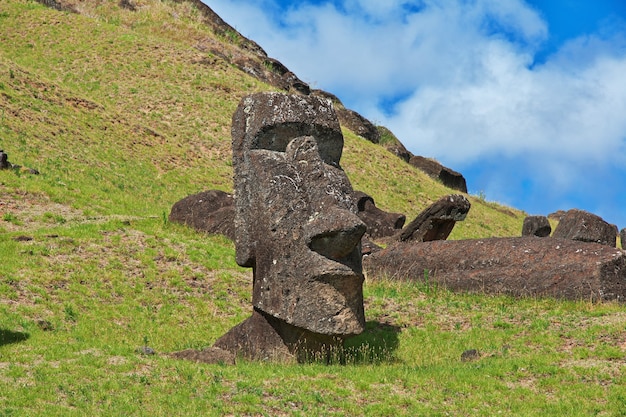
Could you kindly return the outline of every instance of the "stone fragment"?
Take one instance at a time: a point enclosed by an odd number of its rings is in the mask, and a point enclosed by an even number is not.
[[[357,202],[358,212],[359,218],[364,222],[367,227],[366,235],[374,239],[382,237],[391,236],[403,227],[406,220],[406,216],[402,214],[386,212],[376,207],[374,200],[372,197],[360,191],[355,191],[354,196]]]
[[[234,229],[234,200],[231,194],[218,190],[210,190],[186,197],[173,205],[168,220],[177,223],[185,224],[199,231],[211,234],[221,234],[232,240],[235,240]]]
[[[550,236],[552,229],[548,219],[546,216],[527,216],[524,220],[522,230],[522,236],[528,236],[545,237]]]
[[[604,245],[558,238],[534,239],[519,237],[452,241],[437,241],[418,243],[397,243],[364,258],[364,268],[368,277],[384,277],[403,280],[423,280],[426,274],[430,283],[455,291],[535,297],[549,296],[566,299],[595,301],[610,300],[624,301],[626,294],[626,252]]]
[[[234,114],[232,127],[235,194],[235,228],[236,260],[239,265],[253,268],[253,315],[218,340],[215,346],[252,359],[264,358],[269,354],[279,358],[291,357],[299,360],[340,344],[345,337],[361,333],[365,324],[362,287],[363,281],[360,241],[367,226],[357,217],[357,207],[348,178],[339,165],[343,144],[343,137],[330,101],[318,98],[274,93],[259,93],[244,98]]]
[[[585,242],[592,242],[615,247],[618,231],[616,226],[610,224],[597,215],[581,210],[575,209],[571,209],[564,214],[554,231],[553,237],[558,238],[570,239]]]
[[[464,220],[471,206],[467,198],[461,195],[449,195],[442,198],[423,211],[401,231],[396,234],[394,240],[405,241],[423,242],[435,240],[444,240],[448,237],[457,221]]]
[[[464,351],[461,355],[461,361],[464,362],[468,362],[476,360],[480,358],[480,354],[478,350],[474,349],[469,349]]]

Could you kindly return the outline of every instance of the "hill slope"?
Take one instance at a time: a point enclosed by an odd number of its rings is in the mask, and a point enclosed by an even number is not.
[[[29,1],[3,4],[0,54],[2,65],[0,80],[2,113],[0,121],[0,144],[13,162],[36,168],[43,174],[18,185],[28,190],[43,191],[59,202],[103,214],[161,215],[176,201],[189,194],[210,188],[230,190],[232,186],[230,159],[230,118],[240,98],[249,93],[273,88],[236,68],[223,57],[251,54],[242,47],[247,45],[237,33],[216,34],[191,2],[138,1],[136,11],[121,8],[116,2],[73,2],[81,14],[62,12]],[[392,157],[381,147],[373,146],[346,130],[346,146],[342,163],[355,188],[370,193],[382,208],[407,213],[409,220],[438,197],[453,192],[405,163]],[[518,235],[523,217],[520,212],[472,198],[473,208],[466,222],[455,231],[453,238]],[[5,184],[17,187],[18,182],[5,180]],[[207,50],[222,51],[219,56]]]

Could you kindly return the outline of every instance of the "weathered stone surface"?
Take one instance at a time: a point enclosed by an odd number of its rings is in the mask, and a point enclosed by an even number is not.
[[[553,233],[553,237],[569,239],[585,242],[593,242],[616,247],[616,240],[618,232],[617,227],[606,222],[600,217],[596,215],[582,210],[574,209],[567,211],[560,221]]]
[[[378,144],[380,140],[380,134],[377,128],[371,122],[355,111],[345,108],[339,108],[336,110],[340,123],[358,135],[373,143]]]
[[[244,98],[238,107],[233,117],[232,127],[233,145],[233,166],[242,166],[244,155],[250,150],[263,150],[284,153],[290,141],[300,136],[313,136],[316,140],[319,153],[323,162],[329,165],[338,167],[343,148],[343,137],[340,126],[330,102],[321,98],[277,93],[259,93]],[[237,172],[234,178],[237,182]]]
[[[450,188],[466,193],[467,193],[467,186],[466,181],[462,174],[444,166],[432,159],[427,158],[420,156],[414,155],[410,158],[409,163],[414,166],[423,171],[433,178],[438,179],[445,185]]]
[[[423,280],[426,270],[429,282],[456,291],[461,291],[518,296],[550,296],[567,299],[599,300],[623,300],[626,295],[626,252],[608,246],[557,238],[541,239],[519,237],[453,241],[436,241],[420,243],[397,243],[381,251],[364,258],[364,268],[368,276],[384,276],[392,279]]]
[[[527,216],[524,220],[522,230],[522,236],[528,236],[545,237],[550,236],[552,229],[548,219],[546,216]]]
[[[626,249],[626,228],[623,228],[620,232],[620,237],[621,247],[622,249]]]
[[[365,326],[362,286],[363,280],[360,241],[367,227],[356,215],[357,207],[349,181],[339,164],[343,143],[343,137],[330,101],[314,97],[294,96],[276,93],[259,93],[243,99],[234,115],[232,128],[235,189],[235,226],[236,260],[239,265],[253,268],[253,316],[222,337],[215,345],[250,358],[265,356],[265,351],[280,352],[279,346],[284,345],[290,355],[299,358],[303,355],[299,350],[322,345],[362,332]],[[262,337],[252,337],[255,327],[264,321],[268,323]]]
[[[400,230],[403,226],[406,220],[406,216],[402,214],[386,212],[376,207],[374,200],[372,197],[360,191],[356,191],[353,196],[357,202],[358,212],[358,216],[365,224],[367,228],[366,234],[374,239],[382,237],[391,236]]]
[[[448,237],[457,221],[463,221],[470,209],[471,205],[467,198],[461,195],[449,195],[442,198],[423,211],[401,231],[396,234],[394,240],[405,241],[423,242],[435,240],[444,240]]]
[[[235,213],[234,200],[231,194],[218,190],[210,190],[189,196],[179,201],[173,205],[169,217],[169,221],[188,225],[199,231],[211,234],[221,234],[232,240],[235,240],[234,225],[234,217]]]

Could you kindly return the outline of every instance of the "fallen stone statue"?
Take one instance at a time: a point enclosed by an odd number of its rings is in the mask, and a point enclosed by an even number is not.
[[[409,280],[428,280],[430,284],[436,285],[455,291],[496,294],[505,294],[513,296],[540,296],[576,300],[599,301],[607,300],[626,301],[626,252],[602,244],[583,242],[560,238],[548,238],[521,237],[517,238],[497,238],[451,241],[436,241],[417,243],[398,243],[390,246],[365,258],[364,268],[368,276],[384,276],[390,279]]]
[[[270,93],[259,93],[243,99],[234,115],[232,125],[235,210],[235,243],[237,264],[253,269],[252,315],[216,341],[213,348],[253,360],[300,361],[315,357],[323,358],[342,344],[345,338],[363,332],[365,325],[363,298],[363,276],[360,242],[367,226],[357,217],[357,207],[349,180],[339,164],[343,146],[343,138],[338,121],[330,101],[316,97]]]

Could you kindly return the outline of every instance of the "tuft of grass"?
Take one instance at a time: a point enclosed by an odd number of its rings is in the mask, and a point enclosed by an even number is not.
[[[9,212],[7,212],[2,215],[2,220],[16,225],[20,225],[22,224],[19,220],[17,216],[13,213]]]

